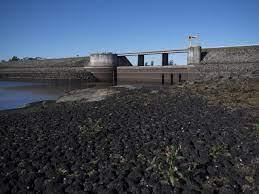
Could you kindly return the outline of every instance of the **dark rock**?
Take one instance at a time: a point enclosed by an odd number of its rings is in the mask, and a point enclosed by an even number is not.
[[[33,111],[29,109],[0,112],[0,187],[2,193],[78,193],[82,192],[89,193],[215,193],[241,192],[244,185],[250,191],[257,191],[256,185],[259,181],[257,164],[254,158],[259,158],[259,146],[256,133],[252,130],[244,131],[246,125],[254,120],[246,109],[230,111],[221,106],[208,106],[206,99],[184,92],[171,94],[165,89],[160,89],[158,93],[150,93],[150,89],[145,88],[137,90],[123,90],[119,93],[102,101],[89,103],[79,102],[46,105],[44,109]],[[175,186],[169,181],[177,178]],[[250,177],[249,181],[245,180],[246,175]],[[174,151],[178,148],[178,153]]]

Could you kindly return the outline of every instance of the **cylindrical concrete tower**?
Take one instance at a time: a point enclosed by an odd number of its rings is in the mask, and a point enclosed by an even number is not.
[[[112,53],[108,54],[91,54],[90,57],[90,61],[89,66],[102,67],[111,67],[115,66],[116,68],[117,64],[117,54],[113,54]]]
[[[86,70],[90,72],[101,82],[113,82],[117,75],[116,74],[117,71],[116,70],[118,62],[118,59],[117,54],[107,53],[104,54],[91,54],[90,56],[90,60],[89,64],[85,67]]]

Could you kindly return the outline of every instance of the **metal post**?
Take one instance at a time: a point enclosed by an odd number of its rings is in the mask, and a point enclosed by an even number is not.
[[[179,75],[179,84],[182,80],[182,76],[180,72]]]
[[[114,86],[117,85],[117,67],[113,67],[113,84]]]
[[[162,85],[164,85],[164,74],[162,74]]]
[[[171,74],[171,85],[173,85],[173,74]]]

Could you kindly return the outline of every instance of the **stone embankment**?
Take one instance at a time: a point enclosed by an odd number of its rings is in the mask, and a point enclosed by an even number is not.
[[[89,57],[79,57],[75,58],[54,59],[38,60],[31,60],[12,62],[6,62],[0,64],[0,78],[3,79],[78,79],[90,81],[96,81],[96,79],[91,73],[84,69],[84,66],[89,63]]]
[[[208,80],[222,78],[254,78],[259,80],[259,45],[255,46],[226,47],[216,48],[206,48],[202,49],[201,54],[201,60],[200,64],[195,64],[195,68],[200,74],[200,78],[204,80]]]

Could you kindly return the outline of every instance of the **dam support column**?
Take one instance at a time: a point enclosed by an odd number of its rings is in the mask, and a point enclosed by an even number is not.
[[[144,55],[138,55],[138,66],[144,66]]]
[[[201,46],[193,46],[189,48],[187,59],[187,63],[188,65],[191,64],[199,64],[201,60]]]
[[[162,56],[162,66],[168,66],[168,53],[163,53]]]

